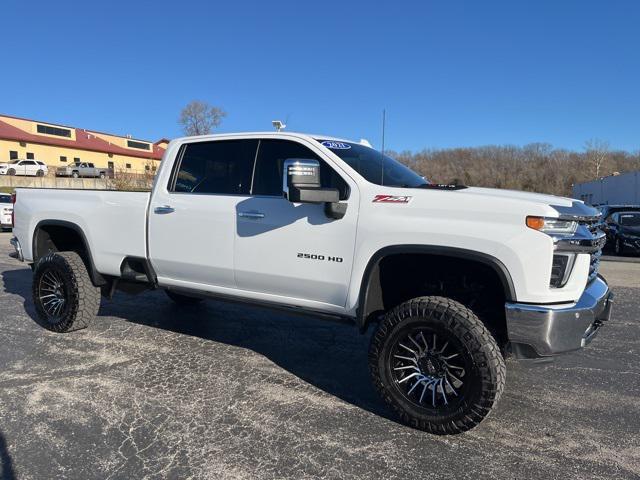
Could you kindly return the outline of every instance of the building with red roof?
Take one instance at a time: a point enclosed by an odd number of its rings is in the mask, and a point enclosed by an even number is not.
[[[90,162],[101,168],[112,168],[115,172],[124,171],[134,173],[152,172],[156,170],[169,142],[165,137],[155,142],[133,138],[131,135],[124,136],[17,117],[0,114],[0,163],[19,159],[34,159],[44,162],[54,171],[56,167],[76,162]]]

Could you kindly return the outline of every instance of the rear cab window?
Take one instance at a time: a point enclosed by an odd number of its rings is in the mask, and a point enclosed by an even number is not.
[[[258,140],[245,139],[243,140],[222,140],[188,143],[182,147],[177,167],[169,185],[169,191],[177,193],[238,195],[248,195],[250,192],[253,169]]]

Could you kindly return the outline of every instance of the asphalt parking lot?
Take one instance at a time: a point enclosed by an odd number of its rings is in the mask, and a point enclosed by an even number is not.
[[[586,479],[640,478],[640,265],[636,263],[604,262],[602,271],[617,292],[613,319],[587,350],[560,358],[553,364],[530,367],[509,360],[507,386],[499,406],[479,428],[455,437],[431,436],[398,424],[370,387],[366,358],[369,335],[360,336],[354,327],[316,319],[215,302],[185,310],[174,306],[162,292],[151,292],[135,297],[118,294],[113,302],[103,302],[99,317],[89,329],[69,334],[53,334],[38,326],[30,299],[31,274],[27,266],[9,257],[9,234],[0,234],[0,457],[3,479],[70,478],[423,478],[468,479],[487,478]]]

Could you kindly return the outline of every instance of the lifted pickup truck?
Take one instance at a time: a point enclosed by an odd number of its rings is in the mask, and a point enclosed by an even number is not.
[[[192,137],[173,140],[167,149],[151,193],[130,192],[17,189],[14,249],[33,269],[33,300],[44,325],[54,331],[66,332],[86,327],[98,312],[101,295],[110,299],[116,289],[134,293],[149,288],[163,288],[171,299],[186,307],[210,297],[290,309],[351,321],[363,331],[375,324],[368,357],[373,384],[405,424],[437,434],[455,434],[472,428],[486,417],[501,395],[505,382],[505,355],[526,359],[545,359],[586,346],[610,316],[612,294],[597,269],[605,236],[595,228],[599,214],[579,201],[547,195],[431,183],[398,162],[361,143],[322,136],[275,132]]]

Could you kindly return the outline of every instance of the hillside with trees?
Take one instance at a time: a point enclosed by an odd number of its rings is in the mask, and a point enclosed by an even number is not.
[[[430,149],[415,153],[409,152],[394,153],[388,152],[391,156],[404,163],[431,181],[438,183],[460,183],[468,185],[523,190],[570,196],[573,184],[588,181],[617,172],[621,173],[640,169],[640,152],[611,151],[606,142],[594,140],[585,143],[585,150],[581,152],[557,149],[547,143],[539,143],[522,146],[488,146],[468,148]]]

